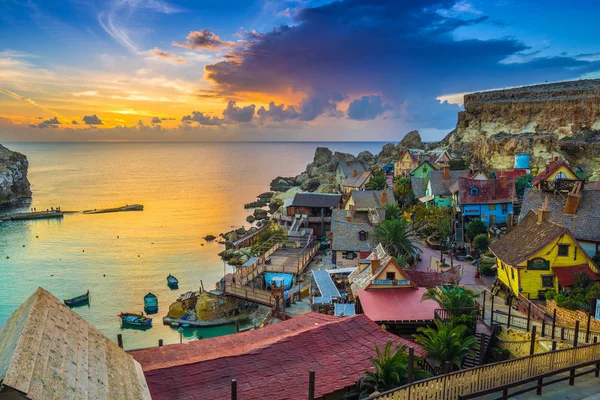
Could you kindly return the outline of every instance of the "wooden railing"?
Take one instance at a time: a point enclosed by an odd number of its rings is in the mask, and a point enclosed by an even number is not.
[[[441,399],[454,399],[474,393],[499,387],[503,385],[507,385],[519,380],[538,377],[553,371],[557,371],[583,363],[600,361],[600,344],[591,344],[565,349],[552,351],[473,368],[452,373],[412,383],[387,392],[369,397],[371,399],[410,400]]]
[[[581,182],[582,186],[584,184],[584,180],[555,179],[557,180],[545,180],[540,182],[540,184],[542,191],[548,191],[552,192],[557,191],[565,191],[570,192],[574,187],[576,182]]]
[[[225,286],[224,292],[229,295],[248,300],[254,302],[269,306],[275,306],[275,299],[269,291],[254,288],[241,285],[228,283]]]

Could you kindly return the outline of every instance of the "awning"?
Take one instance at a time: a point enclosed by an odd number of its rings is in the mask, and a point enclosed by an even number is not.
[[[554,273],[558,280],[559,284],[563,287],[569,287],[574,285],[576,281],[578,273],[585,273],[589,276],[592,281],[600,281],[600,276],[591,270],[587,264],[583,264],[581,265],[565,267],[553,267],[552,269]]]
[[[425,196],[418,199],[418,200],[423,203],[426,203],[435,199],[434,198],[433,196]]]

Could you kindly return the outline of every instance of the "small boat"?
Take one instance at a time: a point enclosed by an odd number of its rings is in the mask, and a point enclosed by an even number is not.
[[[169,287],[172,289],[177,289],[178,287],[178,282],[177,278],[176,278],[170,274],[169,274],[167,278],[167,282]]]
[[[144,307],[147,314],[156,313],[158,312],[158,301],[157,296],[150,292],[144,296]]]
[[[143,315],[143,313],[138,314],[134,313],[122,313],[118,315],[122,321],[122,325],[127,325],[135,327],[142,327],[144,328],[152,326],[152,318],[149,318]]]
[[[65,299],[64,301],[65,305],[69,306],[70,307],[81,306],[79,305],[89,304],[90,296],[89,289],[85,294],[69,299]]]

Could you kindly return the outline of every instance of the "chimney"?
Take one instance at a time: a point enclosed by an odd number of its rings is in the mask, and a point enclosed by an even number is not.
[[[555,168],[557,166],[558,162],[558,156],[556,156],[550,161],[549,165],[549,169],[551,170]]]
[[[381,261],[378,257],[375,257],[370,260],[371,266],[371,274],[374,275],[380,267],[381,265]],[[375,249],[373,254],[375,254],[376,250]]]
[[[346,221],[348,222],[352,222],[353,219],[352,212],[351,210],[347,210],[346,215]]]
[[[568,195],[568,197],[563,210],[563,214],[576,215],[581,198],[581,181],[576,181],[571,191]]]
[[[450,179],[451,175],[450,174],[450,169],[449,165],[444,165],[443,170],[444,176],[444,180],[446,180]]]
[[[508,178],[502,173],[503,174],[499,177],[500,181],[500,186],[502,189],[506,189],[508,184],[507,181]]]
[[[353,169],[352,175],[353,177],[357,177],[358,173],[357,169],[355,169],[357,168]]]
[[[548,210],[548,198],[546,195],[544,203],[539,211],[538,216],[538,223],[542,223],[544,221],[548,221],[552,212]]]
[[[349,166],[351,166],[351,161],[346,161],[346,165]]]
[[[383,205],[387,204],[387,191],[388,190],[384,189],[381,194],[380,199],[380,204]]]

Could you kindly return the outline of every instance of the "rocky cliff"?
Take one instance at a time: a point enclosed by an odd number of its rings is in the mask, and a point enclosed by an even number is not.
[[[0,144],[0,206],[13,203],[22,198],[31,197],[30,183],[27,178],[28,166],[28,161],[25,155],[11,151]]]
[[[598,170],[600,159],[600,80],[581,80],[469,94],[464,97],[465,111],[459,113],[456,129],[441,143],[457,154],[468,155],[487,166],[496,169],[512,168],[515,153],[520,152],[532,153],[532,169],[542,168],[550,157],[558,155],[564,157],[574,166],[583,166],[589,175],[600,178]]]

